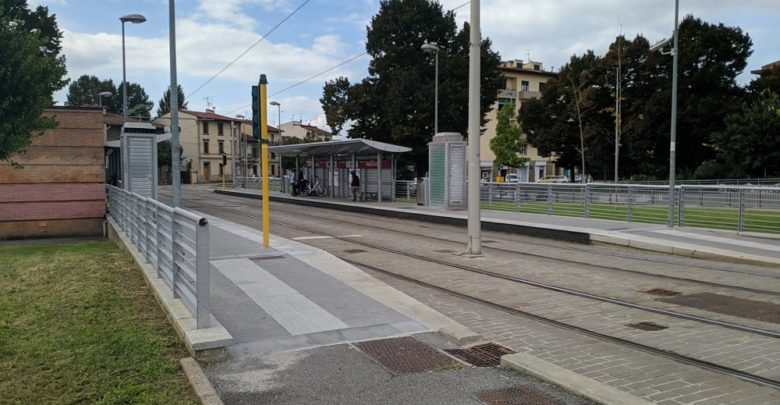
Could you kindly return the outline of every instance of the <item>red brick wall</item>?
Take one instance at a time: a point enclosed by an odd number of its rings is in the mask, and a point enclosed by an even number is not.
[[[99,234],[105,215],[104,141],[103,128],[104,117],[100,109],[55,107],[45,111],[46,115],[55,117],[59,123],[58,127],[33,138],[32,143],[26,153],[14,155],[12,159],[24,166],[21,170],[0,161],[0,239],[55,236],[78,236]]]

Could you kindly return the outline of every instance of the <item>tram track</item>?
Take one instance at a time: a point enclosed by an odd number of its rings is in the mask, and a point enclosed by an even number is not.
[[[288,223],[276,220],[269,220],[273,224],[350,243],[360,246],[366,247],[439,265],[446,266],[477,274],[531,286],[565,294],[639,310],[691,321],[714,325],[725,328],[772,338],[780,339],[780,332],[752,327],[686,313],[662,309],[596,294],[590,293],[556,285],[504,274],[456,263],[395,249],[345,236],[308,227]],[[259,216],[224,206],[202,205],[220,209],[239,215],[260,220]],[[722,285],[731,289],[731,286]],[[412,233],[412,235],[423,236]]]
[[[439,285],[354,260],[343,258],[342,259],[355,265],[424,287],[431,288],[464,299],[475,302],[512,314],[536,320],[543,323],[642,351],[661,356],[686,364],[717,372],[767,387],[780,388],[780,381],[770,378],[764,377],[723,365],[656,347],[601,333],[590,329],[556,320],[461,292]],[[480,275],[502,279],[562,293],[574,295],[586,298],[688,320],[701,322],[721,327],[772,338],[780,338],[779,333],[677,312],[654,308],[566,288],[493,272],[390,248],[321,230],[271,219],[270,223],[315,235],[325,236],[348,243],[439,265],[455,268]],[[256,219],[261,217],[243,211],[238,207],[216,206],[204,203],[204,206],[241,216]]]

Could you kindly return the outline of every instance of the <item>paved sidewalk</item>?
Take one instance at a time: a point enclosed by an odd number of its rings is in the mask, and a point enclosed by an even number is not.
[[[383,342],[408,336],[426,344],[431,350],[456,348],[482,340],[480,336],[416,300],[322,250],[272,235],[270,249],[262,248],[260,231],[199,212],[210,221],[211,312],[233,337],[233,344],[227,347],[227,358],[222,362],[204,365],[204,372],[225,404],[273,403],[278,404],[321,403],[325,404],[370,403],[482,404],[482,396],[505,392],[538,395],[564,404],[583,404],[589,402],[532,377],[507,368],[480,368],[470,367],[437,351],[447,362],[423,372],[393,372],[361,348],[361,341]],[[627,395],[625,403],[633,403],[635,397]],[[613,394],[618,398],[624,398],[622,393]]]
[[[735,232],[693,228],[677,228],[669,229],[665,226],[652,224],[513,212],[482,209],[481,213],[483,228],[490,230],[503,230],[538,236],[584,242],[600,242],[620,245],[684,256],[769,266],[780,267],[780,236],[769,235],[739,234]],[[349,200],[308,197],[295,197],[278,192],[271,192],[270,200],[296,204],[335,208],[367,213],[381,213],[398,217],[433,222],[442,222],[454,224],[465,223],[467,216],[466,211],[451,211],[407,203],[389,202],[353,202]],[[235,189],[222,190],[216,189],[217,193],[259,198],[259,190]]]

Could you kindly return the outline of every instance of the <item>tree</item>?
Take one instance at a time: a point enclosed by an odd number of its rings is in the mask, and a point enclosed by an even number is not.
[[[12,154],[24,151],[31,141],[32,136],[57,125],[55,118],[42,116],[43,109],[52,105],[52,94],[68,83],[64,78],[66,71],[64,56],[58,56],[62,34],[58,29],[54,16],[48,16],[48,8],[39,6],[32,13],[28,8],[25,0],[8,0],[0,3],[0,95],[0,160],[14,163],[10,158]]]
[[[323,97],[323,109],[337,116],[332,123],[351,121],[349,137],[370,139],[412,147],[412,152],[401,156],[412,161],[420,174],[427,169],[427,144],[433,136],[434,120],[434,58],[420,50],[424,42],[436,43],[439,48],[439,131],[466,133],[468,120],[468,73],[469,29],[467,24],[458,31],[453,11],[445,12],[439,3],[431,0],[381,0],[379,12],[372,18],[367,34],[366,50],[372,59],[369,64],[369,76],[345,89],[344,83],[327,83],[324,92],[334,93],[334,97]],[[491,50],[491,42],[486,39],[481,42],[481,115],[483,119],[496,99],[500,78],[498,69],[499,55]]]
[[[130,82],[127,87],[128,101],[128,115],[129,119],[135,118],[151,120],[151,111],[154,105],[154,104],[150,99],[143,87],[139,84]],[[119,96],[121,101],[121,87]]]
[[[69,85],[66,104],[70,106],[83,106],[87,105],[94,106],[101,105],[109,112],[121,114],[121,98],[117,98],[118,91],[116,87],[111,79],[100,79],[93,75],[88,75],[84,74]],[[112,96],[101,98],[98,94],[102,92],[110,92]],[[116,103],[119,99],[120,103]]]
[[[338,135],[341,131],[347,119],[348,97],[350,86],[348,78],[344,77],[339,77],[326,83],[323,89],[323,95],[320,101],[323,107],[326,116],[326,120],[334,135]]]
[[[753,176],[780,176],[780,97],[775,93],[765,90],[757,100],[738,111],[727,116],[723,130],[712,134],[711,141],[717,151],[718,157],[729,166],[733,168],[740,168],[747,174]]]
[[[159,106],[157,110],[157,117],[162,116],[170,111],[170,95],[171,97],[170,87],[164,91],[163,97],[159,101]],[[184,91],[181,85],[177,85],[178,99],[178,103],[179,109],[186,109],[188,104],[188,103],[185,99]]]
[[[523,138],[522,128],[515,120],[514,104],[510,103],[503,106],[498,112],[496,126],[496,136],[490,140],[490,148],[494,153],[496,157],[493,164],[495,164],[513,167],[519,166],[529,161],[529,158],[520,156],[525,150],[527,143]]]

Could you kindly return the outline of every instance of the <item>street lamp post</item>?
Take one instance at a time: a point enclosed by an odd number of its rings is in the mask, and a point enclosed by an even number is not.
[[[671,117],[670,148],[669,197],[668,228],[674,228],[674,207],[675,185],[676,141],[677,107],[678,68],[678,22],[679,0],[675,0],[675,20],[673,46],[672,52],[673,60],[672,107]]]
[[[103,91],[103,92],[98,93],[99,99],[99,107],[103,108],[102,107],[102,101],[103,97],[109,97],[113,95],[112,93],[107,91]]]
[[[276,106],[278,111],[277,127],[279,130],[279,137],[277,140],[278,144],[281,144],[281,128],[280,124],[281,110],[280,111],[281,104],[275,101],[271,101],[269,104],[273,106]]]
[[[675,0],[675,22],[672,43],[672,48],[669,52],[664,50],[671,40],[665,39],[648,48],[652,52],[658,51],[665,55],[673,55],[672,83],[672,99],[670,129],[670,151],[669,174],[668,219],[667,227],[674,228],[675,187],[676,139],[677,113],[678,62],[678,30],[679,0]]]
[[[119,18],[122,24],[122,54],[123,76],[123,123],[127,123],[128,119],[127,92],[126,68],[125,45],[125,23],[130,22],[134,24],[139,24],[145,22],[146,18],[142,15],[138,14],[129,14]]]
[[[435,113],[434,122],[434,136],[438,131],[438,55],[440,48],[436,45],[431,43],[425,42],[421,47],[422,50],[427,53],[434,53],[435,57],[435,102],[434,115]]]

